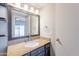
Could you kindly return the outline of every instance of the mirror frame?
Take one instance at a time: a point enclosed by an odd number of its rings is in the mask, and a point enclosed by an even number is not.
[[[40,15],[38,15],[31,13],[27,11],[25,11],[21,9],[19,9],[9,5],[7,5],[7,8],[8,12],[7,10],[8,14],[8,41],[17,39],[28,38],[29,36],[30,35],[26,36],[14,37],[12,37],[12,12],[10,11],[14,10],[18,11],[18,9],[20,13],[21,12],[25,13],[29,15],[33,15],[38,16],[38,34],[36,35],[31,35],[31,37],[36,36],[40,36]]]

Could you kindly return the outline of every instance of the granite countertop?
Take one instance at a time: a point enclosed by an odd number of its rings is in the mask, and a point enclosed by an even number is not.
[[[25,47],[26,42],[23,42],[15,44],[8,46],[7,52],[7,56],[21,56],[31,51],[44,45],[50,42],[48,38],[38,37],[38,38],[34,40],[40,43],[38,44],[40,45],[33,47],[29,48],[31,47]]]

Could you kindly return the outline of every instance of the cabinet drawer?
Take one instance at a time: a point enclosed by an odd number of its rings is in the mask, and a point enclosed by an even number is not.
[[[50,55],[50,49],[48,49],[50,48],[46,49],[46,54],[45,52],[46,55]]]
[[[45,46],[41,47],[31,52],[31,55],[34,56],[38,55],[39,54],[44,51],[44,47]]]

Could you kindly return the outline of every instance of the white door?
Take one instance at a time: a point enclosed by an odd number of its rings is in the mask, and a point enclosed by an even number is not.
[[[55,54],[58,56],[70,56],[75,55],[73,56],[78,55],[79,57],[79,4],[68,4],[64,3],[66,4],[56,4],[56,39],[58,38],[60,39],[56,40],[55,44]]]

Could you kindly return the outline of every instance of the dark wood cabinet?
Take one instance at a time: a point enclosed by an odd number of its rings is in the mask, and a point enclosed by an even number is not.
[[[50,56],[50,44],[49,43],[45,45],[45,56]]]
[[[44,50],[44,46],[40,47],[36,49],[31,52],[31,56],[36,56],[42,53],[43,51],[44,53],[45,48]]]
[[[24,56],[50,56],[50,43],[47,44],[36,49],[30,52],[23,55]]]
[[[21,56],[30,56],[30,52],[28,53],[27,53]]]
[[[45,52],[44,51],[40,53],[35,56],[45,56]]]

